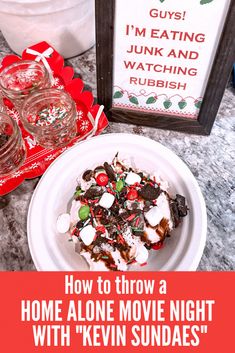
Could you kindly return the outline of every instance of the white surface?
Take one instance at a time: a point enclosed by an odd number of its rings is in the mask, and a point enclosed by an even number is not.
[[[122,90],[124,97],[113,100],[114,106],[126,105],[131,109],[161,111],[174,115],[179,114],[198,115],[198,110],[194,104],[196,99],[203,97],[228,10],[231,0],[215,0],[207,4],[201,5],[199,0],[166,0],[162,3],[158,0],[116,0],[116,5],[114,53],[114,92]],[[182,40],[178,34],[173,35],[170,31],[199,35],[197,40]],[[163,103],[167,98],[171,98],[172,106],[168,109],[164,108]],[[188,69],[186,73],[177,73],[177,69],[170,72],[168,67]],[[129,102],[129,96],[137,97],[139,101],[139,106]],[[157,48],[159,52],[152,54],[146,53],[142,49],[146,47],[151,50]],[[187,102],[187,107],[181,110],[178,105],[182,98]],[[131,84],[131,77],[142,79],[142,84]],[[169,82],[181,83],[181,88],[169,88]],[[147,99],[153,96],[158,97],[154,104],[146,104]],[[152,80],[160,84],[144,84],[143,79]],[[179,51],[188,52],[187,57],[178,56]],[[146,32],[141,35],[136,34],[136,28]],[[176,57],[169,55],[173,49],[177,53]],[[190,59],[189,52],[193,52],[192,57],[199,56],[195,59]],[[166,29],[169,39],[164,35],[160,38]],[[137,50],[132,52],[131,46],[137,46]],[[127,65],[130,61],[134,65],[133,69]],[[164,73],[162,67],[166,65],[167,69]],[[183,84],[187,85],[186,90]],[[152,8],[156,11],[151,12]],[[129,24],[129,33],[127,29]]]
[[[74,270],[78,271],[87,269],[86,263],[74,250],[74,246],[65,235],[58,234],[56,230],[56,221],[59,215],[68,211],[70,202],[77,184],[76,178],[86,170],[101,164],[105,161],[110,162],[118,151],[121,159],[130,157],[136,167],[151,173],[158,171],[162,178],[168,180],[170,185],[169,192],[173,194],[179,193],[185,196],[190,210],[188,215],[177,229],[173,231],[171,238],[167,238],[163,248],[159,251],[150,252],[147,266],[132,265],[130,270],[144,271],[195,270],[199,263],[205,245],[207,225],[205,204],[199,186],[187,166],[171,151],[157,142],[141,136],[126,134],[112,134],[96,137],[81,143],[62,154],[48,169],[40,181],[31,200],[28,215],[28,238],[30,250],[37,270]]]
[[[58,0],[14,0],[8,1],[0,0],[0,28],[4,36],[12,50],[21,55],[23,50],[27,47],[42,41],[46,41],[50,44],[62,55],[66,58],[77,55],[85,51],[95,44],[95,25],[94,0],[68,0],[64,1]]]

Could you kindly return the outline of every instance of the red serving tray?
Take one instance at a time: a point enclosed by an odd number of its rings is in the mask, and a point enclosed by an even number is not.
[[[67,91],[72,97],[76,104],[78,113],[77,124],[77,135],[68,146],[57,149],[46,149],[38,145],[32,135],[25,131],[22,125],[18,111],[14,107],[11,101],[4,97],[4,103],[10,116],[16,120],[21,130],[23,138],[25,142],[27,153],[27,157],[22,167],[14,173],[4,177],[0,177],[0,196],[7,194],[16,188],[26,179],[30,179],[38,177],[42,175],[53,161],[63,152],[78,142],[87,138],[92,132],[94,124],[87,115],[89,111],[95,119],[100,106],[94,105],[94,99],[93,94],[89,91],[84,91],[84,82],[79,78],[74,78],[74,71],[72,67],[64,67],[64,59],[55,49],[45,42],[41,42],[29,48],[38,53],[43,53],[49,48],[53,48],[53,53],[46,59],[52,71],[54,79],[53,82],[53,87]],[[22,54],[22,58],[15,55],[9,55],[3,58],[0,68],[0,72],[6,67],[15,62],[22,60],[32,60],[39,59],[38,55],[29,54],[25,49]],[[97,136],[107,127],[108,123],[106,115],[102,112],[96,131],[92,133]]]

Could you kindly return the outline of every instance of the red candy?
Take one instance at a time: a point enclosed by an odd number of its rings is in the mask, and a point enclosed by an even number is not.
[[[96,183],[100,186],[106,186],[108,184],[109,180],[108,176],[106,176],[108,175],[104,173],[100,173],[97,177],[96,179]]]
[[[136,200],[138,197],[138,193],[135,189],[131,189],[128,193],[127,195],[127,199],[131,201]]]
[[[159,242],[153,245],[152,248],[154,250],[158,250],[162,248],[163,244],[163,242],[159,241]]]

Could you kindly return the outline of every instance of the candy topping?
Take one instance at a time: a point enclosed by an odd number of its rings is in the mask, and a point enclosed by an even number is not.
[[[115,198],[115,196],[111,194],[106,192],[106,193],[103,194],[99,202],[99,205],[104,208],[107,209],[111,208],[114,202]]]
[[[84,244],[88,246],[92,243],[96,235],[96,229],[91,226],[92,225],[87,225],[87,226],[83,228],[80,232],[80,237]]]
[[[90,211],[90,207],[87,205],[82,206],[79,210],[79,216],[80,220],[85,220],[89,217]]]
[[[131,189],[127,194],[127,199],[131,201],[136,200],[138,197],[138,193],[135,189]]]
[[[58,217],[56,224],[57,231],[62,234],[68,232],[70,227],[70,215],[66,213],[62,214]]]
[[[109,180],[109,179],[108,175],[104,173],[99,173],[96,179],[96,181],[97,185],[102,186],[106,186],[108,184]]]
[[[126,184],[130,185],[134,185],[135,183],[139,183],[141,182],[141,178],[140,175],[137,174],[133,172],[129,172],[125,180]]]

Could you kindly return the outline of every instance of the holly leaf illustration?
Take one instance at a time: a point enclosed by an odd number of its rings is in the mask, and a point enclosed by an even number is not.
[[[113,96],[114,99],[118,99],[123,97],[123,92],[121,91],[116,91]]]
[[[195,107],[199,109],[201,108],[202,102],[203,101],[196,101],[195,103]]]
[[[161,4],[162,3],[166,0],[160,0]]]
[[[139,104],[139,102],[137,98],[133,96],[131,97],[129,97],[129,101],[134,104],[137,105]]]
[[[170,100],[166,100],[166,102],[165,100],[163,104],[165,108],[165,109],[169,109],[172,105],[172,102]]]
[[[212,2],[214,0],[201,0],[200,3],[202,5]]]
[[[187,102],[183,100],[179,102],[178,105],[181,110],[182,110],[187,106]]]
[[[157,101],[156,97],[152,97],[154,96],[150,97],[149,97],[146,102],[146,104],[153,104]]]

